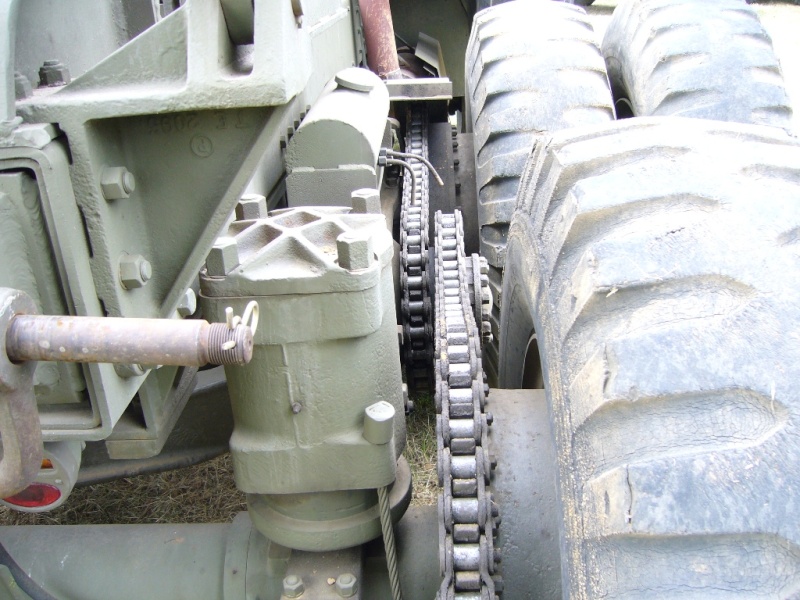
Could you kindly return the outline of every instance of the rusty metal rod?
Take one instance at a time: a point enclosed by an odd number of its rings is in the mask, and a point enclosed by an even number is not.
[[[16,315],[10,322],[6,335],[6,351],[9,359],[14,362],[43,361],[88,362],[154,365],[198,366],[209,364],[246,364],[251,360],[253,351],[253,336],[251,328],[244,324],[237,324],[232,328],[224,323],[211,324],[203,320],[154,319]]]
[[[364,35],[367,47],[367,57],[369,68],[383,79],[396,79],[402,77],[395,42],[393,23],[389,0],[359,0],[359,5],[363,26]]]

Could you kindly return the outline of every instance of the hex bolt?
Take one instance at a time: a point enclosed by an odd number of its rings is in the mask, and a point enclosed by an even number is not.
[[[143,256],[124,253],[120,256],[119,265],[119,276],[122,287],[127,290],[130,290],[143,287],[152,278],[152,266]]]
[[[46,60],[41,68],[39,69],[40,87],[49,87],[62,86],[68,84],[71,80],[69,71],[65,65],[58,60]]]
[[[208,276],[217,277],[223,277],[229,274],[234,268],[240,264],[237,240],[231,237],[222,237],[217,239],[207,257],[206,264],[206,268]]]
[[[355,596],[358,590],[358,582],[356,577],[351,573],[343,573],[337,577],[335,584],[335,589],[338,595],[343,598],[349,598]]]
[[[192,288],[187,288],[179,301],[176,311],[181,317],[185,318],[195,314],[197,307],[197,300],[195,292]]]
[[[363,188],[351,192],[351,198],[352,212],[360,214],[381,214],[381,208],[380,195],[377,189],[367,188]]]
[[[26,76],[18,71],[14,73],[15,91],[15,100],[21,100],[32,96],[32,87],[30,82]]]
[[[102,171],[100,180],[103,197],[108,201],[128,198],[135,189],[135,178],[133,174],[124,167],[104,167]]]
[[[305,588],[302,578],[297,575],[288,575],[283,580],[283,595],[288,598],[298,598],[304,594]]]
[[[365,410],[365,415],[363,433],[363,437],[372,444],[377,445],[387,444],[391,440],[393,432],[393,422],[395,414],[395,409],[393,405],[385,401],[380,401],[369,406]]]
[[[249,194],[242,196],[235,209],[236,221],[261,219],[267,217],[267,205],[265,196],[258,194]]]
[[[369,268],[373,261],[373,253],[370,232],[348,231],[339,235],[337,239],[337,249],[339,266],[349,271],[361,270]]]

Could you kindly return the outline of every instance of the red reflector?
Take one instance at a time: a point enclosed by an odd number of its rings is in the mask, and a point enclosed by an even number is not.
[[[26,508],[37,508],[49,506],[61,498],[61,491],[56,487],[48,484],[40,483],[33,483],[27,488],[15,495],[3,499],[6,503]]]

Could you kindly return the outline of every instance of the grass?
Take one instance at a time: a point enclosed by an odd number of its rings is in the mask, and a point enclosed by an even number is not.
[[[415,409],[407,419],[407,437],[408,441],[405,455],[411,467],[413,487],[412,505],[427,505],[436,504],[438,492],[436,430],[435,432],[436,414],[432,396],[421,396],[414,399]]]
[[[163,473],[121,479],[113,482],[77,488],[62,507],[46,513],[22,513],[0,506],[0,525],[44,525],[164,523],[195,523],[228,522],[240,511],[246,510],[244,494],[235,488],[230,455],[226,454],[215,459],[189,468]],[[415,398],[416,410],[408,418],[408,444],[405,454],[411,467],[414,490],[412,504],[417,505],[435,504],[437,495],[435,412],[432,397]]]
[[[244,495],[235,488],[230,456],[226,454],[213,460],[181,470],[121,479],[112,482],[76,488],[63,506],[46,513],[22,513],[0,506],[0,519],[5,525],[92,524],[175,523],[229,522],[238,512],[246,509]]]

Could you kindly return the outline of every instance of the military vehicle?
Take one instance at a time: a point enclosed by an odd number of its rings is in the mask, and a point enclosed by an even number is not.
[[[0,527],[0,597],[17,599],[308,599],[795,598],[800,594],[800,245],[800,146],[790,132],[792,112],[770,39],[745,0],[620,0],[601,45],[582,6],[552,1],[414,0],[1,0],[0,5],[0,423],[0,499],[15,510],[41,513],[63,505],[77,485],[192,464],[230,449],[237,488],[247,495],[247,509],[229,523],[77,526]],[[411,506],[411,473],[405,457],[407,412],[429,395],[435,408],[439,506]]]

